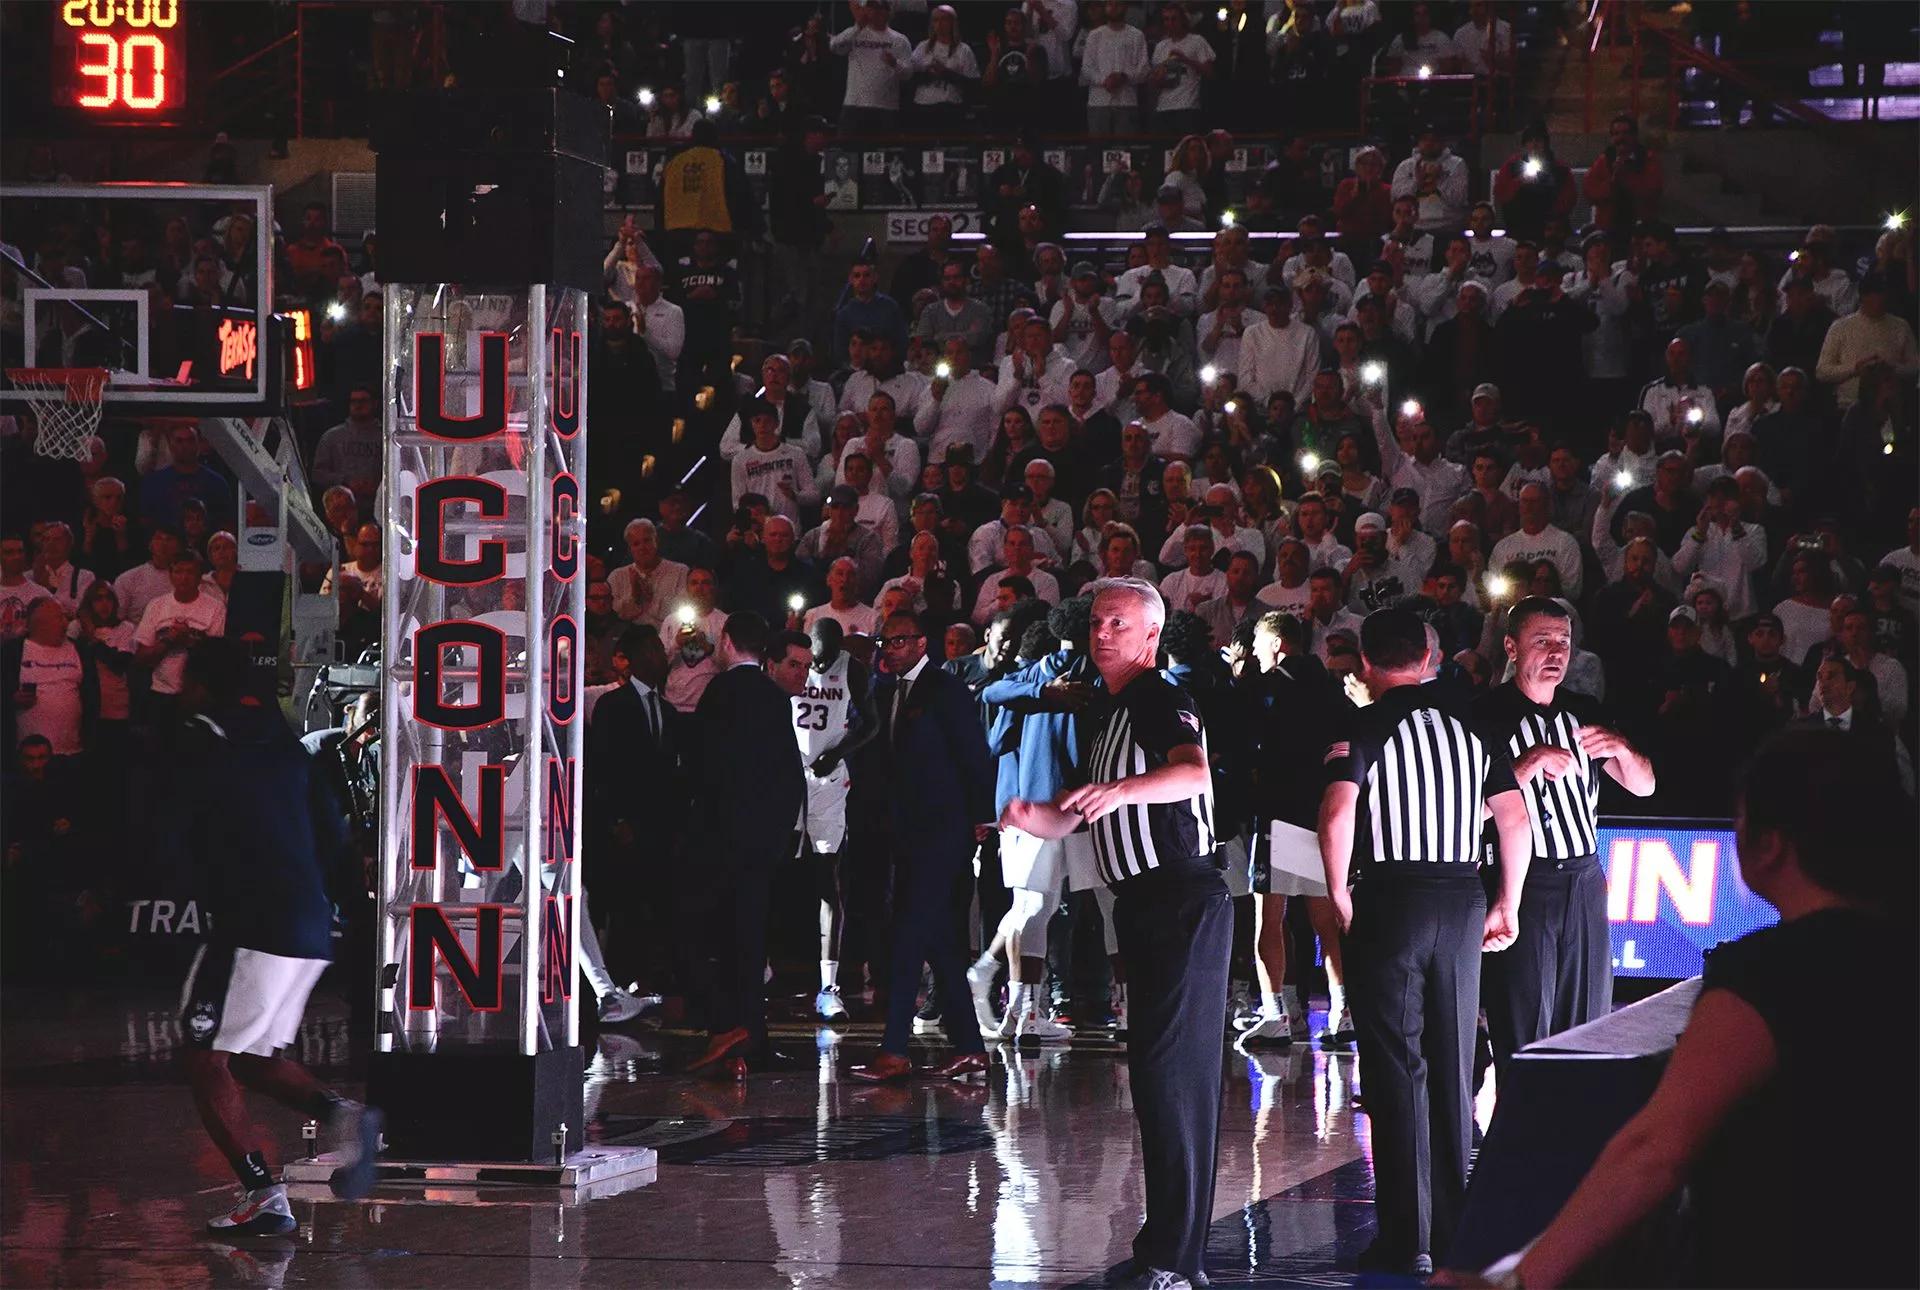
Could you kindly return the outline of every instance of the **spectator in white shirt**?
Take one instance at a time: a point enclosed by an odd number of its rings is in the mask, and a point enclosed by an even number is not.
[[[1456,30],[1452,38],[1452,47],[1461,70],[1478,75],[1513,71],[1514,47],[1511,26],[1507,21],[1495,17],[1491,0],[1471,0],[1469,7],[1469,21]]]
[[[921,463],[917,445],[911,437],[898,433],[894,399],[884,390],[875,390],[867,401],[865,434],[862,444],[882,488],[899,503],[904,503],[916,487]],[[846,483],[845,456],[843,452],[835,482]]]
[[[653,356],[662,392],[674,392],[678,362],[685,343],[686,327],[683,309],[661,295],[662,281],[660,264],[640,264],[635,270],[632,307],[635,328],[647,345]]]
[[[1305,550],[1310,572],[1325,568],[1341,573],[1352,558],[1352,551],[1338,542],[1330,527],[1331,518],[1323,495],[1317,492],[1302,494],[1296,506],[1295,519],[1299,539]]]
[[[855,490],[859,498],[856,514],[856,523],[873,534],[882,553],[892,551],[899,542],[899,509],[892,497],[883,490],[873,490],[873,464],[863,451],[856,447],[846,453],[841,463],[847,484]]]
[[[1393,198],[1412,197],[1416,203],[1416,228],[1430,232],[1464,227],[1469,210],[1468,173],[1465,161],[1452,153],[1432,123],[1421,126],[1414,153],[1396,167],[1391,184]]]
[[[613,594],[613,611],[626,621],[658,628],[684,595],[687,566],[662,558],[659,552],[656,527],[650,519],[636,519],[628,522],[623,535],[632,562],[612,570],[607,578]]]
[[[999,518],[983,524],[970,535],[968,543],[969,571],[977,576],[1003,557],[1006,535],[1015,529],[1026,529],[1032,539],[1037,559],[1057,560],[1060,553],[1053,547],[1050,536],[1032,527],[1032,495],[1030,489],[1023,483],[1010,486],[1001,495],[1001,510]]]
[[[92,573],[73,564],[70,558],[73,544],[72,528],[62,520],[49,521],[41,530],[33,567],[33,579],[61,604],[69,615],[75,613],[95,579]]]
[[[1048,458],[1035,458],[1027,464],[1024,474],[1025,484],[1032,495],[1030,526],[1043,533],[1056,556],[1056,562],[1064,567],[1074,549],[1075,523],[1073,511],[1070,505],[1053,494],[1057,481],[1056,469]],[[1043,412],[1042,425],[1046,425],[1048,416],[1059,416],[1058,408]]]
[[[124,571],[113,583],[124,617],[131,622],[140,622],[149,604],[168,594],[171,588],[171,566],[183,547],[179,531],[169,526],[155,527],[148,541],[149,559],[146,563]],[[0,601],[6,598],[4,567],[0,567]],[[0,553],[5,549],[4,542],[0,542]],[[22,569],[25,564],[23,550]]]
[[[1419,75],[1422,68],[1432,73],[1444,73],[1453,70],[1455,55],[1451,39],[1432,25],[1431,6],[1424,0],[1417,0],[1410,8],[1410,24],[1408,30],[1396,35],[1388,46],[1384,57],[1385,69],[1396,75]]]
[[[1152,127],[1155,132],[1175,136],[1191,135],[1202,129],[1201,82],[1214,74],[1214,51],[1206,39],[1190,30],[1184,4],[1167,4],[1162,7],[1162,30],[1166,35],[1152,48],[1150,82],[1156,91]]]
[[[1451,508],[1471,487],[1467,467],[1440,456],[1440,440],[1420,409],[1411,416],[1400,415],[1398,433],[1389,430],[1385,413],[1376,413],[1373,420],[1387,483],[1393,490],[1410,489],[1421,498],[1421,527],[1430,533],[1445,532],[1451,522]]]
[[[683,142],[690,139],[694,125],[704,119],[701,112],[684,104],[682,87],[670,81],[659,89],[645,132],[647,138],[672,142]]]
[[[767,356],[761,365],[762,386],[752,397],[774,409],[779,439],[799,446],[809,464],[818,460],[822,450],[821,427],[816,424],[810,402],[803,397],[793,400],[798,406],[790,411],[799,425],[789,425],[789,397],[791,390],[791,362],[784,354],[775,353]],[[719,452],[722,459],[730,461],[739,456],[753,441],[751,428],[737,411],[720,437]]]
[[[969,618],[981,630],[1001,606],[1002,578],[1026,578],[1037,598],[1049,604],[1058,604],[1060,600],[1059,585],[1051,574],[1035,566],[1036,552],[1033,535],[1027,528],[1016,528],[1008,531],[1004,539],[1000,568],[988,570],[983,578]]]
[[[1664,439],[1719,439],[1721,432],[1721,420],[1713,390],[1693,382],[1691,346],[1683,339],[1677,337],[1668,343],[1665,352],[1666,375],[1647,384],[1642,390],[1638,405],[1651,419],[1656,435]]]
[[[840,557],[830,564],[826,577],[829,598],[826,603],[807,609],[802,628],[810,633],[817,622],[824,618],[830,618],[837,622],[847,635],[876,635],[879,621],[875,608],[860,602],[857,597],[861,574],[858,562],[850,557]]]
[[[1147,81],[1150,71],[1147,43],[1143,32],[1127,23],[1127,0],[1106,0],[1106,24],[1087,30],[1078,79],[1089,90],[1086,104],[1088,133],[1098,136],[1138,134],[1140,128],[1139,87]]]
[[[897,349],[891,336],[875,333],[865,344],[861,368],[850,375],[842,389],[839,411],[869,411],[873,394],[882,392],[889,396],[896,418],[912,428],[921,415],[927,393],[928,379],[918,372],[899,366]]]
[[[84,752],[83,736],[88,696],[83,699],[83,683],[91,680],[78,648],[69,638],[67,609],[52,596],[41,595],[27,607],[26,632],[20,644],[17,690],[7,699],[15,714],[14,744],[30,736],[46,737],[56,757],[74,757]]]
[[[1281,539],[1275,554],[1275,580],[1256,591],[1255,598],[1263,606],[1304,618],[1309,600],[1309,557],[1305,544],[1297,538]]]
[[[1144,283],[1151,276],[1157,274],[1165,281],[1171,307],[1183,317],[1191,317],[1197,312],[1198,282],[1192,270],[1172,262],[1170,237],[1164,225],[1155,224],[1145,229],[1142,244],[1146,258],[1144,263],[1125,272],[1116,283],[1114,302],[1129,316],[1138,308]]]
[[[751,492],[768,498],[772,511],[799,522],[803,508],[817,504],[819,497],[813,470],[801,446],[781,437],[776,408],[765,400],[754,398],[743,403],[739,415],[747,420],[753,437],[753,444],[733,457],[731,468],[731,505],[738,508],[741,497]]]
[[[1683,578],[1698,571],[1722,588],[1728,618],[1738,621],[1759,611],[1754,592],[1754,575],[1766,569],[1767,547],[1765,532],[1757,525],[1746,525],[1740,520],[1741,502],[1738,483],[1728,476],[1713,481],[1695,526],[1684,536],[1672,562],[1674,571]]]
[[[1050,317],[1055,342],[1064,350],[1075,367],[1098,373],[1108,362],[1108,341],[1113,330],[1124,322],[1124,312],[1116,302],[1103,296],[1100,291],[1101,279],[1096,267],[1091,261],[1079,261],[1072,267],[1070,291],[1053,305]]]
[[[1161,580],[1160,589],[1170,612],[1179,610],[1194,611],[1202,604],[1226,593],[1226,579],[1223,572],[1212,567],[1215,545],[1212,531],[1206,525],[1196,524],[1186,528],[1179,538],[1181,550],[1186,566]]]
[[[133,639],[135,662],[152,669],[151,695],[178,697],[183,680],[186,652],[201,639],[225,634],[226,611],[224,603],[201,590],[201,569],[198,559],[190,554],[177,555],[169,568],[170,593],[147,604]]]
[[[996,409],[1001,412],[1016,405],[1025,408],[1029,417],[1037,417],[1041,406],[1067,402],[1069,381],[1078,366],[1064,349],[1054,343],[1053,329],[1043,317],[1032,315],[1025,321],[1020,334],[1020,348],[1001,361],[996,390]]]
[[[717,606],[718,589],[716,576],[712,570],[691,566],[687,572],[683,598],[675,605],[672,613],[658,628],[659,639],[669,656],[677,647],[681,631],[689,625],[711,640],[716,640],[727,616],[726,612]]]
[[[841,132],[850,135],[894,133],[898,127],[901,83],[913,73],[913,47],[907,38],[889,27],[891,5],[883,0],[864,3],[852,3],[854,25],[834,34],[829,40],[830,51],[847,59],[847,79],[840,119]]]
[[[942,376],[938,367],[929,385],[924,419],[931,425],[916,425],[916,434],[926,442],[926,460],[943,461],[950,444],[963,443],[972,446],[976,460],[984,460],[991,447],[997,424],[998,395],[996,383],[972,369],[972,348],[958,336],[947,339],[943,362],[947,374]]]
[[[1203,438],[1202,433],[1191,419],[1171,409],[1172,384],[1162,372],[1146,372],[1134,382],[1134,398],[1140,421],[1149,434],[1152,454],[1163,459],[1190,462],[1199,454]]]
[[[1241,339],[1249,322],[1246,304],[1246,274],[1241,270],[1229,267],[1217,278],[1219,303],[1215,309],[1201,316],[1196,327],[1198,354],[1203,363],[1213,365],[1223,373],[1238,374]]]
[[[981,74],[974,50],[958,36],[956,9],[943,3],[931,11],[929,37],[916,48],[911,57],[910,68],[915,81],[911,100],[931,124],[952,124],[957,118],[957,110],[964,106],[969,89],[979,82]]]
[[[1322,344],[1317,329],[1293,317],[1292,294],[1283,284],[1269,282],[1262,295],[1262,318],[1250,322],[1242,333],[1237,356],[1237,389],[1263,404],[1275,391],[1287,391],[1293,395],[1296,406],[1303,406],[1311,399],[1313,378],[1321,366]]]
[[[1489,567],[1502,570],[1515,562],[1531,564],[1543,559],[1552,563],[1560,578],[1562,591],[1569,599],[1578,600],[1581,591],[1583,575],[1579,542],[1572,535],[1550,524],[1551,499],[1546,486],[1530,482],[1521,489],[1517,500],[1520,516],[1520,528],[1495,544],[1489,559]]]

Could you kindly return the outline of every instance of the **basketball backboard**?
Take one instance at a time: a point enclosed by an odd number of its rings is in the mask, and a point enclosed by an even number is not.
[[[94,184],[0,185],[0,293],[20,306],[17,324],[0,323],[0,355],[6,368],[102,366],[115,373],[103,396],[110,415],[243,415],[265,411],[278,386],[279,345],[272,321],[273,287],[272,190],[265,186],[112,183]],[[0,404],[19,402],[24,393],[9,380],[0,389]]]

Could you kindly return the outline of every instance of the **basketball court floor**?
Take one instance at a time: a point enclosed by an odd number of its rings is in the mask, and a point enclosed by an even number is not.
[[[1018,1052],[1002,1044],[984,1083],[866,1087],[846,1072],[873,1052],[878,1026],[856,1024],[834,1031],[801,1021],[802,1000],[775,1000],[776,1040],[795,1068],[733,1085],[672,1073],[694,1042],[672,1033],[627,1028],[589,1048],[588,1140],[651,1145],[660,1153],[656,1179],[620,1193],[566,1205],[555,1192],[383,1186],[361,1203],[296,1192],[297,1237],[234,1246],[205,1237],[200,1223],[230,1202],[231,1173],[199,1128],[188,1094],[171,987],[155,984],[8,988],[0,1002],[0,1283],[11,1286],[587,1287],[591,1286],[854,1287],[1096,1286],[1120,1283],[1143,1200],[1124,1056],[1109,1040]],[[1349,1285],[1353,1258],[1373,1237],[1365,1114],[1354,1109],[1355,1059],[1351,1046],[1299,1045],[1251,1058],[1229,1050],[1209,1277],[1218,1286]],[[346,1004],[322,987],[293,1052],[328,1079],[353,1088]],[[268,1105],[252,1107],[284,1160],[303,1154],[298,1117]]]

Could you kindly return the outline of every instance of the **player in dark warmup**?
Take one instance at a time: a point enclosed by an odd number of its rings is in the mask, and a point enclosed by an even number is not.
[[[202,908],[213,912],[213,931],[196,956],[182,995],[182,1019],[190,1045],[188,1072],[194,1100],[209,1135],[228,1160],[246,1193],[239,1205],[205,1225],[219,1236],[280,1236],[298,1227],[245,1108],[244,1089],[262,1093],[321,1122],[327,1148],[343,1157],[331,1180],[336,1194],[353,1199],[371,1190],[381,1113],[328,1090],[298,1063],[276,1052],[295,1039],[310,992],[331,959],[331,912],[320,857],[340,839],[316,836],[335,823],[309,808],[309,758],[278,710],[250,687],[246,649],[236,641],[214,637],[195,646],[187,659],[181,708],[192,717],[182,741],[175,836],[191,849]]]

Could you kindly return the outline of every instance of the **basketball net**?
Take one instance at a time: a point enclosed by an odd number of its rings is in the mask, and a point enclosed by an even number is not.
[[[38,431],[32,446],[41,456],[84,462],[90,458],[90,444],[102,416],[102,396],[110,375],[105,368],[9,368],[6,373],[15,388],[24,394],[37,419]]]

